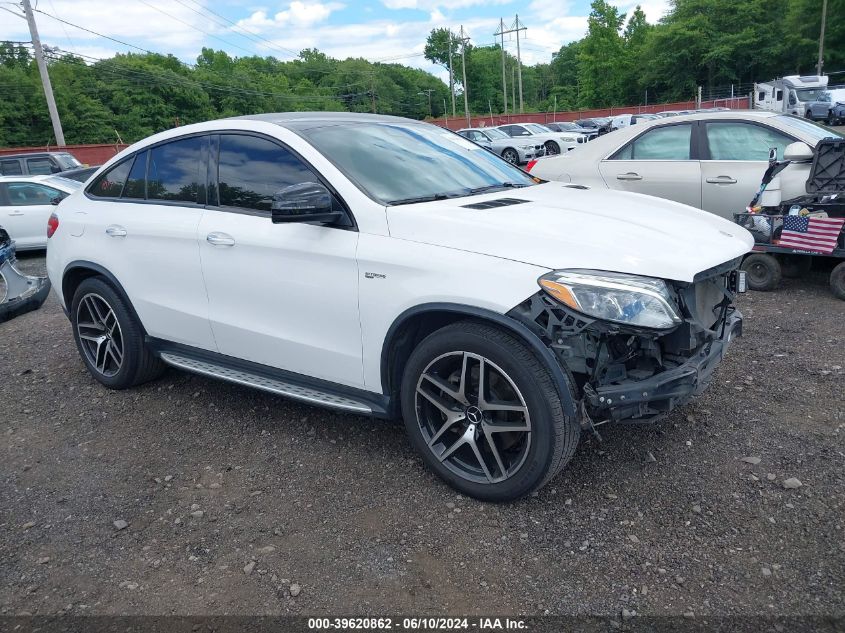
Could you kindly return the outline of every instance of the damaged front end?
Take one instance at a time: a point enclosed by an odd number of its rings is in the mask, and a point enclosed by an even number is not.
[[[737,269],[741,260],[737,259],[698,274],[692,283],[659,280],[591,271],[562,271],[556,274],[565,281],[547,284],[541,279],[543,289],[509,312],[509,316],[524,323],[547,344],[570,375],[580,403],[582,426],[589,429],[607,422],[649,423],[655,421],[705,388],[733,338],[742,334],[742,317],[733,304],[736,293],[745,291],[743,273]],[[597,278],[602,281],[586,291],[577,287],[579,276],[584,279]],[[608,318],[597,318],[592,314],[600,314]],[[648,310],[654,314],[642,316]]]
[[[6,231],[0,227],[0,275],[5,283],[5,288],[0,287],[0,324],[24,313],[36,310],[45,302],[50,290],[50,282],[48,278],[25,275],[16,268],[15,245]]]

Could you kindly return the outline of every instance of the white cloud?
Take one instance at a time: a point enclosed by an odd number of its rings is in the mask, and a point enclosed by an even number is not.
[[[416,9],[429,12],[441,8],[447,9],[451,10],[483,5],[502,5],[511,4],[515,0],[382,0],[382,3],[386,8],[394,10],[407,9]]]
[[[323,3],[319,2],[305,2],[298,0],[294,0],[286,10],[278,12],[271,19],[264,10],[255,11],[250,17],[237,22],[238,26],[245,28],[252,31],[289,26],[298,27],[310,27],[326,20],[334,12],[344,8],[343,4],[336,2]]]

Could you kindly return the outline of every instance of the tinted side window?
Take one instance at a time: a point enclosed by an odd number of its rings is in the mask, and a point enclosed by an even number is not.
[[[151,149],[147,175],[147,198],[151,200],[159,200],[178,201],[194,203],[198,202],[198,193],[201,187],[204,189],[205,179],[202,157],[202,146],[205,141],[204,137],[191,137],[163,144]]]
[[[68,195],[56,189],[35,183],[17,183],[13,182],[7,184],[7,193],[11,206],[24,206],[49,205],[54,198],[63,198]]]
[[[220,205],[264,211],[270,211],[274,194],[285,187],[306,182],[319,182],[317,176],[301,160],[288,150],[264,138],[243,135],[225,134],[220,136],[219,161],[219,191]]]
[[[48,175],[54,173],[54,167],[52,161],[48,158],[36,158],[32,159],[27,159],[27,163],[28,173],[32,175]]]
[[[19,160],[15,159],[0,161],[0,175],[22,175],[22,170],[21,165]]]
[[[671,125],[650,130],[630,143],[612,157],[616,160],[690,160],[691,125],[685,124],[683,125]]]
[[[134,199],[145,199],[145,180],[148,152],[144,151],[136,155],[127,179],[123,192],[122,197]]]
[[[130,158],[119,163],[100,176],[91,184],[87,190],[87,194],[98,197],[109,197],[116,198],[120,196],[127,178],[133,160]]]
[[[792,139],[770,128],[739,122],[726,122],[722,123],[708,123],[706,128],[711,160],[731,160],[768,161],[769,148],[777,148],[778,160],[782,160],[785,147],[793,142]]]

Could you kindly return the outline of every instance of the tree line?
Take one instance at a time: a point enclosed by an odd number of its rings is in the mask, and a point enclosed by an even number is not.
[[[45,52],[67,143],[133,142],[162,129],[203,120],[261,112],[321,110],[383,113],[419,119],[452,114],[450,87],[430,73],[396,63],[374,63],[360,58],[334,59],[317,50],[304,49],[295,60],[282,61],[272,57],[231,57],[225,52],[204,48],[194,64],[188,65],[171,55],[128,53],[99,61],[49,47]],[[745,85],[787,74],[815,72],[822,0],[673,0],[668,13],[656,24],[649,24],[639,6],[627,16],[606,0],[592,0],[586,36],[559,49],[550,62],[522,67],[524,105],[527,112],[618,106],[692,99],[698,85],[709,91],[732,84]],[[55,142],[36,66],[28,45],[5,43],[0,44],[0,146],[42,145]],[[468,106],[473,114],[502,113],[502,48],[467,45],[465,51]],[[826,72],[845,69],[845,0],[829,0],[824,62]],[[425,58],[444,67],[449,63],[450,33],[445,29],[434,29],[426,39]],[[451,34],[458,117],[463,115],[461,42]],[[509,111],[513,111],[512,94],[516,60],[508,51],[505,56]]]

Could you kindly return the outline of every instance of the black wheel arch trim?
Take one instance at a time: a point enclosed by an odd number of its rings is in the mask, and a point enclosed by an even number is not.
[[[391,397],[390,353],[394,339],[404,324],[412,318],[428,313],[450,313],[455,315],[486,321],[501,327],[527,345],[550,372],[565,412],[569,416],[576,417],[576,406],[569,379],[551,349],[525,325],[506,315],[488,309],[462,304],[434,302],[415,306],[404,311],[395,319],[388,330],[383,343],[380,363],[382,386],[384,394]]]
[[[70,310],[73,297],[67,297],[64,295],[65,287],[65,281],[70,273],[76,270],[88,270],[94,273],[92,276],[98,275],[104,277],[111,285],[128,307],[132,316],[140,326],[145,336],[146,331],[128,295],[120,282],[111,272],[101,265],[85,260],[76,260],[69,263],[63,271],[61,288],[56,291],[60,293],[63,300],[66,315],[70,318]]]

